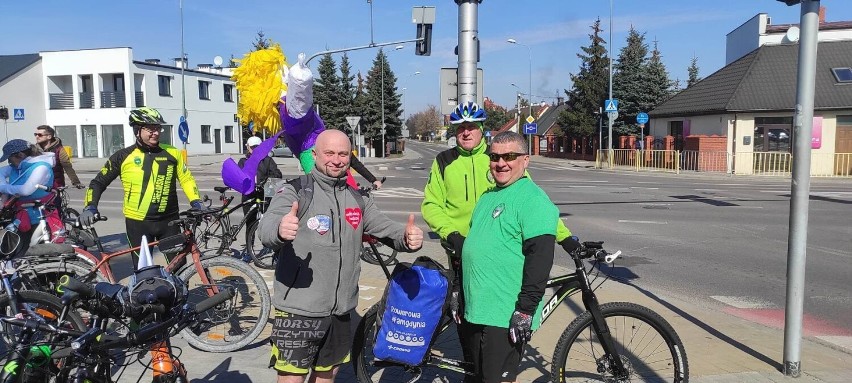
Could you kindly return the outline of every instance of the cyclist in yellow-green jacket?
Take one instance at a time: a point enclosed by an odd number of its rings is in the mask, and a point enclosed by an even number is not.
[[[101,170],[91,182],[84,201],[85,207],[79,218],[81,224],[85,227],[90,226],[97,220],[99,214],[97,207],[103,192],[115,178],[120,177],[124,190],[123,207],[129,244],[133,247],[140,245],[142,235],[146,235],[148,242],[179,234],[179,226],[169,226],[168,222],[178,218],[179,210],[176,188],[178,180],[193,209],[203,209],[196,183],[177,148],[158,142],[165,121],[156,109],[146,107],[130,111],[129,121],[136,137],[135,143],[112,154],[106,162]],[[133,267],[137,267],[138,255],[133,252]]]

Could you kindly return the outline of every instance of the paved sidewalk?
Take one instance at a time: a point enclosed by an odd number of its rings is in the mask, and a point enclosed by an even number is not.
[[[636,303],[650,308],[663,316],[674,328],[683,341],[689,365],[690,381],[711,383],[758,382],[852,382],[852,349],[845,349],[822,343],[816,338],[804,338],[802,344],[802,376],[798,379],[785,377],[780,371],[783,358],[783,330],[768,327],[727,314],[716,307],[705,307],[666,295],[664,291],[648,291],[639,283],[629,285],[611,279],[595,292],[601,303],[620,301]],[[524,357],[520,382],[548,382],[551,368],[550,360],[556,343],[562,332],[578,313],[583,311],[582,302],[576,296],[561,305],[550,319],[535,333]],[[360,316],[380,299],[386,280],[380,267],[362,263],[360,303],[357,310]],[[402,261],[410,261],[421,254],[442,261],[446,258],[439,244],[428,240],[420,252],[412,254],[399,254]],[[336,382],[356,383],[351,367],[346,366]],[[556,266],[551,274],[555,276],[570,273],[568,269]],[[629,273],[616,262],[616,270],[620,276]],[[547,292],[545,299],[553,293]]]

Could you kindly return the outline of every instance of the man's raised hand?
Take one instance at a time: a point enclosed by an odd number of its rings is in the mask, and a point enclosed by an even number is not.
[[[278,230],[278,234],[281,239],[287,241],[291,241],[295,239],[296,235],[299,225],[299,220],[297,215],[298,209],[298,201],[294,201],[289,213],[282,217]]]
[[[414,214],[410,214],[408,220],[405,230],[405,234],[404,236],[406,245],[409,249],[414,250],[418,250],[422,247],[423,235],[423,231],[418,227],[414,224]]]

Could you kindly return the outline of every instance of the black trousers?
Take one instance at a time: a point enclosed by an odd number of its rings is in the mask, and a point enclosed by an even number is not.
[[[163,219],[138,221],[130,219],[126,219],[126,226],[128,242],[131,247],[138,247],[141,243],[141,238],[144,234],[149,243],[153,241],[180,234],[180,227],[176,225],[172,226],[168,225],[169,222],[179,218],[177,214]],[[132,252],[133,269],[136,270],[138,263],[139,256],[138,252]],[[167,256],[168,261],[171,262],[172,258]],[[149,250],[153,251],[153,247],[149,247]]]
[[[246,217],[245,230],[245,237],[246,249],[248,249],[249,243],[249,229],[253,223],[258,221],[257,214],[259,209],[250,210],[253,205],[251,204],[247,204],[242,207],[243,212]],[[245,195],[242,196],[242,202],[248,201],[257,198],[263,198],[263,193],[255,192],[247,196]]]

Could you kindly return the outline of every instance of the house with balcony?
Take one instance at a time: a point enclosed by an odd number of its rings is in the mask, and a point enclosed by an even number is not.
[[[119,149],[131,145],[135,140],[128,118],[130,109],[147,106],[159,109],[167,122],[161,135],[161,142],[177,146],[182,145],[177,132],[177,127],[184,110],[184,92],[189,135],[187,150],[191,154],[236,153],[241,151],[242,134],[239,124],[236,120],[237,96],[234,84],[229,75],[209,64],[202,64],[191,70],[186,61],[179,58],[165,65],[156,59],[135,60],[131,47],[50,51],[24,55],[0,56],[0,103],[11,110],[24,110],[22,119],[10,118],[7,122],[7,138],[22,138],[31,141],[36,126],[46,124],[54,127],[65,145],[71,147],[74,157],[107,157]]]

